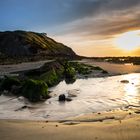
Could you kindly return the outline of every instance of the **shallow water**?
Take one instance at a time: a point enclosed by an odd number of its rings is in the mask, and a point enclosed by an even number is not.
[[[140,73],[140,65],[130,65],[120,64],[105,62],[98,62],[91,59],[92,60],[85,60],[87,59],[80,61],[94,66],[98,66],[102,68],[112,74],[121,74],[136,73]]]
[[[51,91],[52,98],[43,103],[33,104],[30,103],[23,98],[22,97],[18,98],[0,96],[0,118],[5,119],[27,119],[31,120],[48,119],[53,120],[64,119],[70,117],[78,116],[79,115],[93,112],[106,111],[113,109],[121,108],[131,104],[132,105],[140,105],[140,73],[135,73],[133,74],[129,74],[117,76],[108,77],[100,78],[78,79],[75,83],[67,85],[64,81],[60,82],[57,86],[50,89],[52,92]],[[58,101],[58,97],[60,94],[64,94],[68,95],[69,93],[72,94],[76,95],[78,97],[72,97],[73,100],[71,102],[67,102],[61,103]],[[24,105],[28,105],[32,108],[28,108],[21,110],[15,111]],[[123,83],[119,82],[122,80],[129,80],[129,83]]]

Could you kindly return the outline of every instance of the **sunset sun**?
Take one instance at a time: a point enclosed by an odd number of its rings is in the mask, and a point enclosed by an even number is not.
[[[136,30],[138,31],[132,31],[124,33],[118,36],[117,37],[115,40],[115,42],[116,46],[122,49],[129,51],[134,50],[139,47],[140,47],[140,30]]]

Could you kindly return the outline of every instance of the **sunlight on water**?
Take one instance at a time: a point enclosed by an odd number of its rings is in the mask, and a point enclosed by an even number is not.
[[[0,96],[0,118],[27,119],[64,119],[68,117],[78,116],[78,115],[101,111],[107,111],[113,109],[122,108],[129,105],[140,105],[140,73],[136,73],[138,74],[130,74],[108,77],[96,78],[82,79],[78,79],[75,83],[67,85],[64,80],[61,82],[56,86],[50,89],[52,92],[51,91],[52,98],[48,99],[44,103],[32,104],[28,102],[22,98],[11,98],[3,96]],[[76,95],[75,97],[70,97],[72,98],[72,102],[67,102],[61,103],[57,100],[60,94],[64,94],[67,96],[70,94],[68,93]],[[15,111],[25,105],[31,107],[20,111]],[[128,80],[129,82],[124,83],[120,82],[123,80]]]
[[[131,103],[138,103],[140,99],[139,96],[140,98],[140,76],[136,74],[130,74],[128,75],[124,75],[124,79],[126,79],[130,82],[129,83],[124,85],[125,96],[127,101],[129,101]]]

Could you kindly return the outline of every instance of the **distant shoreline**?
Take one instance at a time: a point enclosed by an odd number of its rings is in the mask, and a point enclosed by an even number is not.
[[[94,65],[96,65],[102,68],[107,71],[111,74],[116,75],[124,74],[135,73],[140,73],[140,65],[128,65],[113,63],[111,62],[97,61],[93,59],[84,59],[79,62],[81,62],[92,65],[96,66]]]
[[[77,60],[75,61],[81,62],[92,65],[96,65],[108,71],[109,72],[111,73],[109,74],[116,75],[122,74],[135,73],[140,73],[140,65],[128,65],[112,63],[108,62],[100,61],[96,61],[93,59],[83,59],[81,60]],[[4,75],[10,73],[15,73],[21,71],[35,69],[41,66],[45,63],[52,61],[54,60],[43,60],[43,61],[27,62],[25,62],[17,64],[4,65],[0,65],[0,75]]]

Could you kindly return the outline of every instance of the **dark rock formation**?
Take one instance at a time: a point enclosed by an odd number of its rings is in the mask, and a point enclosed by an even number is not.
[[[94,73],[94,66],[92,66],[81,63],[74,62],[70,61],[70,62],[65,60],[61,61],[57,60],[58,61],[52,61],[45,64],[41,67],[33,70],[24,71],[20,71],[18,76],[12,77],[4,77],[4,78],[0,80],[0,94],[13,95],[26,97],[29,101],[34,102],[36,102],[44,100],[49,98],[48,87],[50,87],[54,86],[60,82],[61,80],[65,80],[67,84],[70,84],[75,81],[78,77],[80,74],[82,78],[84,74],[85,75]],[[73,100],[69,97],[75,97],[77,96],[76,93],[69,93],[67,97],[63,94],[59,96],[59,101],[71,101]],[[121,82],[126,83],[127,81],[123,80],[125,81],[121,81]],[[100,69],[99,72],[101,71],[102,72]]]
[[[73,100],[72,99],[67,97],[66,100],[67,101],[69,102]]]
[[[66,101],[66,96],[64,94],[60,94],[62,95],[59,95],[59,101]]]
[[[29,99],[29,101],[34,102],[41,101],[49,98],[48,91],[48,87],[46,83],[44,81],[36,80],[28,79],[30,80],[25,81],[22,88],[21,95]]]
[[[72,99],[65,96],[65,94],[61,94],[60,96],[59,94],[59,101],[61,102],[68,101],[68,102],[72,101]]]
[[[17,78],[12,77],[8,77],[6,76],[0,83],[0,91],[7,90],[8,91],[12,90],[14,86],[20,86],[21,83],[20,82]]]

